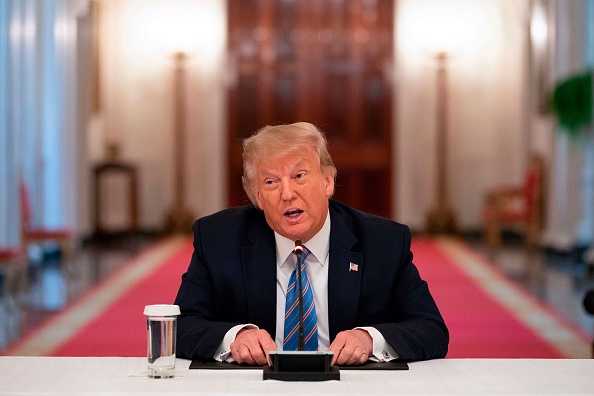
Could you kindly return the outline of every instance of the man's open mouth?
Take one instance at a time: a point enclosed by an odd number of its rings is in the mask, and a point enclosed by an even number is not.
[[[289,209],[289,210],[285,212],[285,216],[292,218],[295,218],[299,216],[303,211],[299,209]]]

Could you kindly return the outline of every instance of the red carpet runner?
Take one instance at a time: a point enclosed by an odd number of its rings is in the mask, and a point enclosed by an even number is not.
[[[552,309],[537,301],[518,285],[510,280],[483,256],[475,252],[459,240],[446,238],[433,240],[418,238],[413,241],[414,261],[422,276],[426,280],[450,331],[449,358],[589,358],[590,350],[589,337],[578,327],[571,324]]]
[[[7,350],[7,355],[74,356],[146,356],[146,318],[143,314],[144,305],[173,303],[181,280],[181,275],[186,271],[193,250],[190,240],[184,237],[175,237],[160,242],[144,251],[131,260],[104,281],[86,293],[63,312],[50,319],[38,329]]]
[[[418,267],[422,277],[426,279],[449,328],[451,336],[449,358],[498,358],[562,358],[589,357],[589,346],[587,336],[548,308],[539,303],[493,268],[483,257],[475,253],[460,241],[446,239],[434,240],[418,238],[413,241],[414,262]],[[51,319],[40,329],[9,349],[8,354],[24,355],[79,356],[144,356],[146,352],[146,324],[143,309],[146,304],[173,303],[180,282],[180,278],[187,268],[192,252],[192,245],[185,239],[161,244],[163,258],[148,272],[133,277],[128,287],[115,293],[112,301],[92,312],[96,298],[109,293],[109,287],[142,263],[160,251],[156,248],[128,264],[128,272],[124,268],[109,279],[92,290],[55,319]],[[78,323],[68,328],[73,334],[63,335],[65,323]],[[86,314],[89,320],[77,320],[69,318]],[[508,297],[511,302],[502,301],[497,295]],[[56,334],[62,334],[61,340]]]
[[[67,342],[52,352],[53,356],[146,356],[147,343],[146,338],[146,318],[143,314],[144,306],[152,304],[173,304],[182,275],[188,267],[193,249],[191,244],[185,244],[180,250],[168,258],[145,279],[130,289],[115,302]]]

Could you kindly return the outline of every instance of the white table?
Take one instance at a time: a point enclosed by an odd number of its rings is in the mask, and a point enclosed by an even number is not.
[[[594,360],[578,359],[541,360],[529,359],[449,359],[410,363],[410,371],[372,371],[342,370],[340,381],[313,382],[284,382],[272,380],[262,380],[262,370],[188,370],[189,361],[178,359],[176,367],[179,377],[172,379],[150,379],[141,376],[141,372],[146,370],[146,358],[28,357],[6,357],[0,357],[0,395],[38,394],[43,395],[93,394],[153,394],[174,395],[189,394],[230,395],[255,394],[310,395],[448,394],[528,394],[533,393],[594,394]]]

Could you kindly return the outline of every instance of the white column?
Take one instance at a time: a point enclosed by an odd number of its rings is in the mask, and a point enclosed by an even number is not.
[[[12,95],[10,89],[11,85],[10,76],[11,71],[10,42],[10,27],[14,17],[9,2],[3,1],[0,5],[0,103],[3,103],[0,107],[0,246],[14,246],[19,244],[19,222],[18,211],[13,210],[18,207],[18,190],[15,155],[16,149],[14,132],[9,121],[13,106]]]
[[[550,187],[548,197],[546,229],[543,236],[543,241],[544,245],[560,250],[570,250],[573,245],[573,233],[571,230],[569,204],[569,185],[568,181],[569,167],[568,148],[569,144],[567,135],[559,132],[555,130],[556,138],[554,144],[554,152],[550,162],[549,183]]]
[[[578,246],[583,247],[590,245],[593,241],[594,229],[594,142],[591,132],[583,138],[583,147],[582,192],[582,217],[577,230],[576,243]],[[585,129],[583,132],[588,133]]]
[[[584,173],[586,173],[586,168],[589,173],[588,187],[589,189],[587,197],[588,199],[584,199],[584,212],[588,212],[590,224],[588,224],[590,233],[590,239],[588,240],[590,247],[585,256],[588,262],[594,262],[594,248],[592,244],[594,241],[594,218],[594,129],[594,123],[591,123],[586,132],[588,135],[588,152],[585,156],[584,169]],[[586,37],[585,42],[586,60],[585,58],[586,67],[592,74],[594,71],[594,0],[589,0],[586,4],[586,16],[585,20],[589,21],[586,25]],[[585,198],[586,198],[586,192],[584,192]],[[592,91],[594,94],[594,86]]]
[[[84,4],[85,0],[49,0],[45,1],[27,0],[8,0],[0,2],[0,124],[0,245],[18,245],[20,240],[20,203],[18,189],[21,178],[25,181],[30,192],[30,203],[35,223],[44,226],[74,225],[75,213],[76,182],[73,176],[76,164],[72,138],[77,132],[72,120],[76,119],[77,109],[74,93],[77,76],[76,69],[70,61],[75,50],[76,24],[76,15],[71,12],[75,4]]]
[[[577,234],[577,241],[580,246],[587,246],[594,242],[594,135],[594,129],[591,123],[591,125],[583,129],[584,139],[583,188],[583,210],[581,222]],[[592,71],[594,64],[594,0],[587,0],[585,6],[585,19],[584,34],[585,38],[584,43],[585,61],[584,69]]]
[[[550,162],[547,228],[543,238],[543,243],[548,246],[562,250],[568,250],[579,244],[587,246],[594,237],[594,215],[592,207],[594,200],[594,170],[588,169],[594,165],[594,148],[585,146],[585,142],[571,142],[566,132],[558,128],[555,132],[554,152]],[[554,81],[560,81],[575,73],[582,73],[584,69],[585,52],[593,50],[583,40],[586,36],[588,25],[592,19],[583,17],[586,10],[592,7],[592,0],[575,1],[562,0],[554,2],[556,15],[555,60],[556,68]],[[581,174],[581,183],[573,183],[575,173]],[[576,161],[571,155],[583,155],[583,163]],[[580,150],[581,145],[584,149]]]

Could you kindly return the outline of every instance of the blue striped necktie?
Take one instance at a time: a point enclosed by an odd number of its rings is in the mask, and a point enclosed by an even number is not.
[[[305,258],[311,252],[304,246],[301,255],[301,268],[303,304],[304,350],[309,351],[316,351],[318,347],[318,340],[317,319],[312,288],[307,276],[305,265]],[[299,298],[298,300],[299,288],[297,282],[297,267],[295,266],[289,280],[286,298],[283,351],[293,351],[298,350],[299,318]]]

